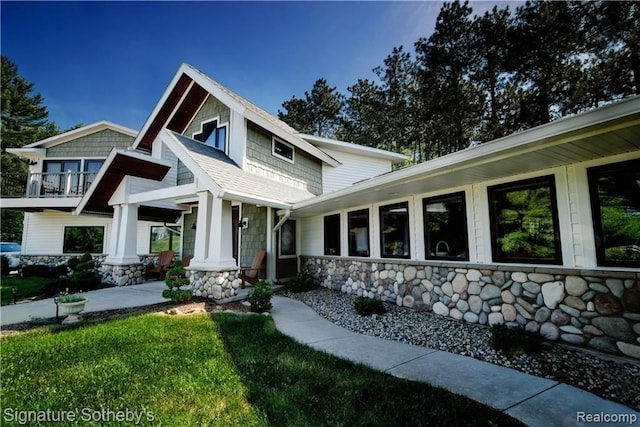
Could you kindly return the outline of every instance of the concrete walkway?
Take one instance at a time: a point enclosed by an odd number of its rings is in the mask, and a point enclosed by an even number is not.
[[[640,425],[640,414],[623,405],[604,399],[571,386],[467,357],[423,347],[415,346],[363,335],[342,328],[321,317],[302,302],[277,296],[272,301],[274,306],[271,313],[279,330],[299,342],[344,359],[363,364],[380,371],[402,378],[429,383],[503,411],[530,426],[625,425]],[[614,416],[619,422],[595,422],[590,416]]]
[[[150,305],[170,301],[160,295],[166,287],[164,281],[151,281],[138,285],[107,288],[83,293],[87,299],[85,312],[93,312]],[[0,326],[24,322],[37,318],[50,318],[56,316],[56,306],[52,298],[20,303],[13,305],[8,305],[0,307]]]
[[[272,300],[274,306],[271,313],[278,329],[285,334],[304,344],[344,359],[363,364],[383,372],[402,378],[429,383],[443,388],[503,411],[530,426],[623,425],[640,425],[640,413],[620,404],[606,400],[571,386],[459,355],[358,334],[340,327],[324,319],[302,302],[283,297],[275,296]],[[160,295],[165,286],[164,282],[156,281],[132,286],[110,288],[86,292],[87,299],[86,312],[90,312],[151,305],[168,301]],[[55,305],[52,298],[0,307],[0,325],[6,325],[28,321],[33,318],[47,318],[55,316]],[[622,422],[596,422],[590,417],[600,417],[601,421],[617,420]]]

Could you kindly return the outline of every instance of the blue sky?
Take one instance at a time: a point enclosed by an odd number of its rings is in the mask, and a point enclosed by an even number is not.
[[[21,75],[35,84],[35,91],[43,95],[52,120],[63,130],[80,123],[88,124],[101,120],[108,120],[136,130],[140,129],[182,62],[187,62],[234,91],[275,115],[283,102],[293,96],[303,96],[321,76],[343,93],[360,78],[374,78],[373,68],[381,65],[394,46],[402,45],[412,53],[415,40],[432,32],[442,2],[58,2],[17,2],[1,1],[0,6],[1,52],[17,64]],[[494,2],[471,3],[476,14],[493,8]]]

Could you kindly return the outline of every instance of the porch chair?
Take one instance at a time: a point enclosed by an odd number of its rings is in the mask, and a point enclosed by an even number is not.
[[[175,254],[174,251],[169,250],[160,252],[157,264],[153,264],[147,265],[146,270],[146,278],[149,279],[150,275],[156,276],[158,280],[164,280],[166,276],[166,273],[170,267],[173,260]]]
[[[258,251],[255,256],[251,267],[240,267],[240,277],[242,281],[241,288],[245,289],[245,282],[248,282],[252,284],[256,284],[260,280],[266,277],[266,251]]]

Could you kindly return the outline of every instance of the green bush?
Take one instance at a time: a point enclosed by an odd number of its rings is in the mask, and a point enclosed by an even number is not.
[[[190,280],[186,276],[186,270],[181,260],[175,260],[171,268],[167,272],[165,282],[169,289],[177,288],[178,289],[182,286],[187,286],[190,284]]]
[[[539,334],[527,331],[522,327],[512,327],[502,324],[500,325],[493,325],[490,329],[492,335],[491,340],[491,346],[494,350],[499,351],[510,357],[514,356],[521,352],[532,353],[539,351],[541,346],[541,338]]]
[[[382,314],[385,312],[384,307],[381,300],[368,298],[360,296],[355,299],[354,303],[354,307],[357,314],[363,316],[367,316],[375,314]]]
[[[164,289],[161,295],[165,298],[170,298],[174,303],[188,301],[192,299],[192,290],[168,289]]]
[[[98,276],[95,270],[95,263],[91,254],[87,252],[79,258],[71,258],[67,263],[67,265],[73,272],[70,280],[72,288],[76,290],[84,290],[96,288],[99,282]]]
[[[295,277],[286,283],[286,288],[291,292],[295,293],[308,291],[313,289],[313,283],[309,275],[305,272],[299,272]]]
[[[269,311],[272,307],[271,298],[273,293],[270,281],[264,280],[260,280],[251,288],[248,295],[247,300],[251,305],[251,311],[260,313]]]

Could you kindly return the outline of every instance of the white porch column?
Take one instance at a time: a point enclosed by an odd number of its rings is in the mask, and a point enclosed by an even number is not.
[[[194,255],[190,263],[190,267],[197,267],[204,268],[206,265],[206,260],[208,256],[209,244],[209,239],[210,221],[212,213],[212,202],[213,196],[209,191],[198,192],[198,210],[196,222],[196,236],[194,250]]]
[[[106,258],[105,263],[112,264],[132,264],[139,263],[140,259],[137,254],[137,232],[138,210],[138,204],[123,204],[114,206],[113,226],[109,256]]]
[[[210,219],[209,242],[208,257],[207,255],[206,263],[210,268],[218,270],[227,269],[234,269],[236,266],[236,261],[233,257],[233,246],[232,233],[237,231],[232,228],[232,205],[230,201],[225,200],[215,197],[212,200],[212,210]]]

